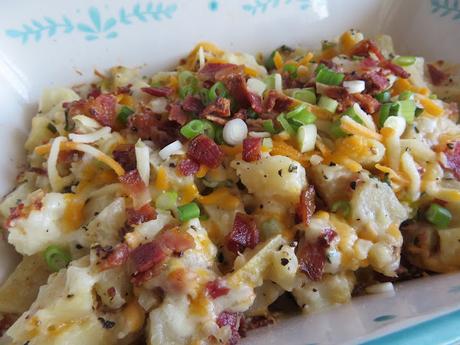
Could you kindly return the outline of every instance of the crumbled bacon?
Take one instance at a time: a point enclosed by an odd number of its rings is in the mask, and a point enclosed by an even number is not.
[[[444,72],[432,64],[427,64],[428,72],[430,76],[431,81],[433,85],[438,86],[440,85],[449,78],[449,75]]]
[[[238,313],[233,312],[223,311],[218,316],[216,320],[216,323],[220,328],[228,325],[231,331],[231,336],[228,342],[228,345],[236,345],[240,339],[240,336],[238,330],[239,326],[240,316]]]
[[[245,332],[256,329],[260,328],[265,327],[274,323],[274,321],[273,317],[271,317],[260,315],[261,316],[256,316],[244,319],[244,330]],[[243,319],[239,322],[242,323]],[[241,332],[241,326],[240,328],[240,334]]]
[[[326,86],[323,91],[323,94],[326,96],[339,101],[342,101],[349,96],[349,94],[347,90],[343,87],[337,86]]]
[[[255,112],[260,113],[264,111],[264,108],[262,102],[262,98],[258,95],[251,92],[248,92],[247,97],[251,106],[251,107]]]
[[[193,113],[197,114],[202,112],[204,108],[204,106],[201,100],[197,97],[190,95],[183,100],[182,107],[184,111]]]
[[[456,179],[460,181],[460,141],[456,141],[455,143],[449,143],[447,146],[446,150],[444,152],[446,159],[446,163],[445,168],[452,170],[453,173]]]
[[[180,104],[171,104],[170,107],[169,111],[168,118],[170,121],[174,121],[181,125],[181,126],[188,122],[188,117],[187,113],[185,113]]]
[[[242,252],[247,248],[253,249],[259,242],[259,231],[256,224],[255,220],[250,216],[240,212],[236,213],[233,225],[231,232],[227,235],[226,239],[227,247],[230,251],[235,253]]]
[[[210,115],[204,115],[204,118],[212,122],[223,126],[228,122],[228,118],[223,118],[218,116]]]
[[[14,220],[19,218],[22,217],[24,211],[24,207],[25,207],[24,203],[20,202],[17,206],[10,208],[10,213],[8,217],[5,222],[5,228],[7,228],[11,227]]]
[[[249,131],[265,131],[265,126],[264,128],[263,124],[265,120],[261,118],[256,118],[258,119],[247,119],[246,122]]]
[[[173,93],[173,89],[168,87],[142,87],[141,90],[146,93],[153,96],[160,97],[166,97],[172,94]]]
[[[200,164],[193,160],[189,158],[185,158],[178,163],[177,169],[180,174],[184,176],[188,176],[193,175],[197,173],[200,167]]]
[[[119,179],[122,185],[128,193],[129,194],[133,194],[140,193],[144,191],[146,187],[137,170],[132,170],[119,177]]]
[[[216,279],[212,281],[209,281],[206,285],[206,293],[213,299],[215,299],[221,296],[223,296],[229,293],[230,289],[224,285],[222,280],[220,279]]]
[[[360,65],[361,69],[366,70],[372,69],[378,66],[378,62],[371,58],[367,57],[360,62]]]
[[[248,137],[243,140],[243,146],[242,157],[244,161],[250,162],[258,160],[261,158],[262,138],[258,138]]]
[[[214,103],[212,103],[205,107],[201,114],[202,117],[206,117],[208,115],[212,115],[220,117],[229,117],[231,114],[230,106],[231,104],[230,100],[226,98],[218,97]]]
[[[251,105],[249,99],[249,90],[248,92],[245,78],[241,75],[231,75],[226,77],[223,81],[233,99],[237,102],[240,107],[245,108],[249,107]]]
[[[129,255],[129,248],[127,244],[124,243],[120,243],[115,246],[116,247],[106,251],[101,259],[98,264],[98,266],[101,271],[106,270],[112,268],[121,266],[127,262]]]
[[[160,264],[170,256],[175,253],[181,253],[186,250],[194,247],[194,241],[191,235],[186,232],[179,231],[177,228],[173,228],[160,233],[153,241],[141,245],[133,250],[130,256],[132,260],[135,270],[133,277],[133,282],[138,286],[155,275]]]
[[[332,241],[337,235],[332,229],[325,229],[315,242],[309,242],[304,238],[301,239],[296,254],[299,260],[299,268],[310,280],[317,281],[321,279],[326,262],[326,255],[325,251],[330,245]]]
[[[155,113],[147,107],[142,107],[136,111],[136,113],[129,118],[128,123],[129,128],[134,132],[143,140],[150,139],[158,146],[163,147],[178,139],[180,136],[179,132],[180,126],[176,121],[166,121],[162,120],[161,116]]]
[[[225,75],[235,71],[240,67],[234,64],[226,63],[206,63],[198,72],[198,76],[203,80],[213,80],[211,81],[217,80]]]
[[[128,208],[126,209],[127,215],[127,224],[132,226],[133,225],[137,225],[151,220],[156,219],[156,213],[154,209],[149,205],[151,204],[146,204],[141,207],[137,209],[132,208]]]
[[[64,104],[70,116],[73,116],[81,114],[88,116],[94,119],[104,126],[108,126],[116,130],[120,129],[121,123],[117,119],[116,107],[117,101],[116,97],[111,94],[101,94],[96,97],[85,100],[79,100]]]
[[[362,40],[354,46],[350,55],[355,56],[362,56],[367,57],[371,56],[368,54],[372,53],[377,57],[379,61],[383,61],[386,59],[385,58],[378,48],[376,44],[371,40]]]
[[[112,153],[113,156],[115,160],[116,161],[122,166],[125,171],[129,171],[137,169],[136,168],[136,162],[135,149],[133,144],[121,144],[117,146],[116,147]]]
[[[88,98],[95,98],[102,94],[100,87],[99,87],[94,84],[91,85],[91,90],[88,92],[87,97]]]
[[[389,84],[389,82],[387,78],[383,75],[381,71],[371,71],[373,72],[364,73],[366,74],[362,75],[361,79],[365,81],[366,85],[366,91],[371,94],[377,93],[382,91],[388,88]]]
[[[221,163],[223,159],[223,153],[217,144],[211,139],[205,135],[199,135],[190,141],[187,153],[188,158],[189,158],[197,162],[197,163],[205,165],[210,168],[217,168]]]
[[[389,70],[395,75],[401,78],[402,78],[406,79],[410,77],[410,74],[406,71],[400,66],[395,64],[388,60],[386,60],[380,62],[380,66],[385,69]]]
[[[117,87],[116,93],[117,95],[124,94],[131,94],[131,90],[132,84],[128,84],[128,85]]]
[[[296,209],[296,214],[300,222],[305,223],[303,224],[309,225],[312,216],[316,208],[315,199],[315,189],[313,185],[309,185],[303,189],[300,195],[300,199]]]
[[[367,113],[372,114],[378,111],[380,107],[380,104],[376,99],[371,96],[367,94],[353,94],[353,97],[363,110]]]
[[[278,113],[286,111],[293,103],[293,100],[288,97],[285,95],[274,90],[270,90],[266,98],[265,103],[265,111],[267,112],[271,112],[273,111]]]

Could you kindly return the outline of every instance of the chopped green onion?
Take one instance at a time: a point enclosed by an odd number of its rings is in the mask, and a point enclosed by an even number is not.
[[[430,100],[431,99],[435,99],[434,100],[438,99],[438,96],[436,94],[433,94],[429,95]]]
[[[274,126],[273,120],[270,119],[268,120],[263,121],[262,125],[263,125],[264,130],[272,134],[275,134],[276,132],[276,130]]]
[[[323,95],[322,95],[319,100],[318,102],[318,106],[322,108],[327,110],[332,113],[336,113],[335,112],[338,106],[338,102],[335,100],[327,96]]]
[[[293,92],[292,97],[299,100],[312,104],[316,104],[316,95],[313,89],[311,88],[307,88],[303,89],[300,89]]]
[[[362,119],[360,117],[356,112],[353,106],[352,106],[345,111],[342,116],[344,115],[348,115],[351,118],[356,122],[363,125],[364,124]]]
[[[344,217],[348,217],[350,215],[351,211],[351,207],[349,202],[347,201],[342,200],[334,203],[331,208],[331,211],[335,213],[340,212]]]
[[[413,95],[414,94],[410,91],[406,90],[402,92],[399,96],[399,100],[407,100],[412,99]]]
[[[289,135],[293,135],[295,134],[295,130],[294,129],[291,125],[286,118],[284,113],[281,113],[277,118],[278,121],[282,127]]]
[[[215,134],[214,139],[216,143],[220,145],[224,144],[223,133],[223,126],[216,125],[214,126]]]
[[[44,257],[46,262],[48,266],[52,271],[56,272],[65,267],[70,263],[71,257],[68,251],[58,246],[54,245],[49,245],[46,249],[44,253]]]
[[[247,117],[250,119],[256,119],[258,118],[258,114],[252,109],[248,109],[247,112]]]
[[[68,132],[72,131],[75,127],[75,123],[72,119],[70,115],[68,110],[65,110],[64,114],[65,116],[65,123],[64,130]]]
[[[119,121],[125,124],[128,122],[128,118],[134,113],[134,110],[126,106],[122,106],[119,112],[117,117],[118,121]]]
[[[342,130],[340,120],[335,120],[331,125],[330,129],[332,136],[336,138],[343,137],[347,136],[347,133]]]
[[[316,67],[315,72],[317,74],[323,69],[327,69],[327,66],[325,64],[321,63]]]
[[[414,116],[417,117],[421,115],[423,113],[424,109],[422,108],[416,107]]]
[[[299,125],[303,125],[310,124],[314,123],[316,120],[316,116],[312,113],[307,110],[306,110],[299,113],[290,118],[291,124],[295,123]]]
[[[440,204],[432,203],[428,209],[425,214],[426,219],[431,223],[435,225],[437,228],[441,229],[445,228],[450,224],[452,217],[452,216],[449,210],[439,205]]]
[[[210,101],[213,102],[219,97],[228,97],[228,91],[224,84],[223,83],[219,81],[220,82],[216,82],[209,90],[208,96]]]
[[[297,71],[298,67],[296,65],[292,64],[286,64],[283,66],[283,70],[288,72],[289,74],[292,78],[296,78],[297,76]]]
[[[178,81],[179,87],[183,87],[189,85],[196,86],[198,82],[197,78],[195,77],[194,73],[193,73],[189,71],[182,71],[178,73]]]
[[[187,96],[192,95],[196,93],[196,87],[192,85],[185,85],[187,86],[180,87],[179,90],[179,97],[182,99],[186,98]]]
[[[321,69],[320,69],[316,77],[316,82],[321,83],[327,85],[340,85],[342,82],[345,76],[343,73],[338,73],[331,70],[326,67]]]
[[[302,111],[306,110],[306,106],[303,104],[302,104],[298,106],[293,110],[291,111],[286,114],[286,118],[289,119],[298,114],[304,112]]]
[[[183,222],[187,221],[194,218],[198,218],[200,215],[200,209],[199,207],[196,203],[192,202],[191,203],[183,205],[178,207],[178,212],[179,220]]]
[[[416,57],[412,56],[399,56],[393,60],[393,62],[401,66],[409,66],[414,64],[416,60]]]
[[[200,120],[202,121],[204,126],[204,130],[203,133],[209,137],[209,138],[214,139],[216,134],[216,129],[217,125],[213,124],[211,121],[207,120]]]
[[[265,60],[265,67],[269,70],[271,70],[275,68],[274,59],[275,53],[276,55],[276,50],[274,50]]]
[[[203,104],[206,105],[210,104],[211,102],[209,98],[209,90],[205,88],[201,88],[198,92],[198,94]]]
[[[164,192],[158,196],[155,202],[156,208],[166,210],[170,210],[175,208],[177,204],[177,200],[178,196],[177,192],[173,191],[167,191],[169,192]]]
[[[413,123],[415,115],[416,105],[414,101],[409,99],[405,100],[399,101],[396,103],[399,104],[399,107],[397,115],[403,117],[406,121],[409,124]]]
[[[199,134],[203,134],[205,130],[205,121],[201,120],[194,119],[189,122],[180,129],[180,133],[185,137],[188,139],[191,139],[199,135]]]
[[[55,126],[50,122],[49,124],[48,122],[47,128],[50,132],[55,133],[57,133],[58,132]]]
[[[199,216],[200,221],[205,221],[209,219],[210,218],[208,214],[203,214]]]
[[[265,221],[261,224],[261,236],[264,241],[268,239],[281,233],[282,231],[282,224],[277,220],[272,218]]]
[[[263,80],[267,87],[267,90],[274,89],[275,89],[275,83],[276,85],[275,79],[275,75],[277,74],[273,74],[269,75]]]
[[[376,95],[375,94],[375,98],[381,103],[385,103],[390,102],[391,98],[391,93],[388,91],[384,91],[380,93]]]
[[[396,116],[398,113],[400,105],[397,103],[385,103],[381,105],[379,115],[379,123],[380,127],[382,127],[389,116]]]

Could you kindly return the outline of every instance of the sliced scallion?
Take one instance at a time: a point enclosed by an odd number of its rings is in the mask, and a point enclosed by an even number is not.
[[[122,106],[117,116],[118,121],[125,124],[128,122],[129,115],[130,117],[134,112],[135,111],[126,106]]]
[[[326,67],[321,69],[320,69],[316,77],[316,82],[328,85],[333,85],[337,86],[341,84],[345,76],[343,73],[338,73],[331,70]]]
[[[228,91],[224,84],[223,83],[219,81],[220,82],[216,82],[209,90],[208,96],[210,101],[213,102],[219,97],[228,97]]]
[[[272,134],[275,134],[276,132],[276,130],[274,126],[273,120],[270,119],[268,120],[263,121],[262,125],[263,125],[264,130]]]
[[[49,124],[48,122],[47,128],[50,132],[54,133],[54,134],[58,132],[57,128],[50,122]]]
[[[283,70],[289,73],[289,74],[292,78],[296,78],[297,76],[297,71],[298,67],[296,65],[292,64],[286,64],[283,66]]]
[[[349,202],[347,201],[341,200],[334,203],[331,208],[331,211],[335,213],[340,212],[344,217],[348,217],[350,215],[351,211],[351,207]]]
[[[414,64],[416,60],[416,57],[412,56],[399,56],[392,61],[395,63],[401,66],[410,66]]]
[[[173,191],[167,191],[169,192],[164,192],[158,196],[155,202],[156,208],[166,210],[171,210],[175,208],[177,204],[177,200],[178,196],[177,192]]]
[[[46,262],[48,266],[52,271],[56,272],[63,268],[67,267],[71,260],[71,257],[68,251],[58,246],[54,245],[49,245],[46,249],[44,253],[44,257]]]
[[[347,136],[347,133],[342,130],[340,120],[336,120],[331,124],[330,131],[333,137],[338,138]]]
[[[338,106],[338,102],[335,100],[327,96],[323,95],[322,95],[319,100],[318,102],[318,106],[334,114]]]
[[[306,88],[305,89],[301,89],[297,90],[292,93],[292,97],[299,100],[312,104],[316,104],[316,95],[313,88]]]
[[[406,121],[408,124],[412,124],[414,120],[415,115],[416,105],[414,101],[410,99],[406,99],[408,100],[402,100],[397,102],[398,105],[399,103],[398,115],[403,117]]]
[[[183,222],[187,221],[191,219],[198,218],[200,215],[200,209],[199,207],[196,203],[192,202],[191,203],[183,205],[178,207],[178,212],[179,220]]]
[[[201,120],[194,119],[189,122],[180,129],[180,133],[185,137],[188,139],[191,139],[199,135],[199,134],[203,134],[205,130],[205,121]]]
[[[374,97],[381,103],[386,103],[390,102],[391,98],[391,93],[388,91],[384,91],[379,93]]]
[[[440,229],[447,228],[447,227],[450,223],[452,219],[452,215],[450,211],[448,209],[441,206],[438,204],[434,203],[433,202],[428,209],[425,214],[426,219],[431,223],[435,225],[436,227]]]
[[[294,129],[286,118],[285,114],[283,113],[281,113],[277,118],[278,121],[282,127],[289,135],[293,135],[295,134],[295,130]]]

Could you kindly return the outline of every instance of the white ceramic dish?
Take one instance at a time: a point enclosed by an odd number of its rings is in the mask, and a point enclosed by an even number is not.
[[[135,2],[126,0],[65,2],[57,0],[28,1],[19,0],[2,5],[0,16],[0,138],[3,149],[0,158],[0,194],[4,194],[12,187],[21,162],[22,148],[41,90],[46,87],[75,84],[92,80],[94,68],[103,70],[114,65],[141,66],[147,73],[170,67],[199,41],[209,40],[227,49],[252,52],[268,51],[283,43],[291,45],[316,46],[320,40],[332,37],[349,28],[358,28],[370,36],[380,33],[391,34],[398,51],[426,57],[430,60],[441,59],[460,63],[459,39],[460,19],[460,3],[456,0],[346,0],[171,0],[156,1],[140,0]],[[255,331],[242,343],[268,345],[281,343],[296,345],[319,344],[460,344],[460,331],[457,326],[460,319],[460,274],[452,274],[414,281],[399,285],[395,295],[371,296],[355,300],[352,304],[307,317],[299,317],[283,321],[276,326]],[[6,245],[0,241],[0,282],[16,263],[14,256]]]

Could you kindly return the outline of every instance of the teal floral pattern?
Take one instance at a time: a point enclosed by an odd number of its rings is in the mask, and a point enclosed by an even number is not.
[[[87,12],[87,18],[83,21],[73,21],[66,16],[64,16],[58,20],[49,17],[45,17],[41,20],[31,20],[31,24],[23,24],[19,29],[9,29],[5,32],[8,37],[15,39],[19,39],[24,44],[32,40],[37,42],[46,37],[50,38],[59,33],[64,34],[68,34],[75,32],[83,35],[86,40],[91,41],[99,39],[112,39],[118,37],[120,25],[130,25],[136,22],[160,21],[172,18],[177,8],[177,4],[166,4],[162,2],[155,3],[149,2],[145,4],[138,3],[134,4],[132,8],[122,8],[118,11],[117,16],[104,16],[98,8],[94,7],[89,8]]]
[[[253,15],[260,13],[264,13],[270,9],[274,9],[281,6],[292,5],[297,5],[299,9],[304,10],[308,9],[311,5],[311,0],[255,0],[251,3],[243,4],[243,10]]]
[[[382,315],[374,318],[373,321],[376,322],[382,322],[394,319],[395,317],[396,319],[396,315],[388,314],[386,315]]]
[[[460,20],[460,1],[458,0],[431,0],[431,3],[432,13],[436,13],[438,14],[442,17],[452,16],[451,18],[454,20]]]

